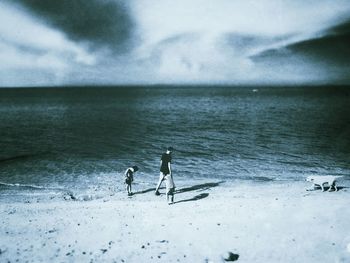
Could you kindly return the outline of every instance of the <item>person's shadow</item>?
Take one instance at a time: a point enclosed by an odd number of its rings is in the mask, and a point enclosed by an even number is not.
[[[224,183],[224,181],[219,181],[221,182],[210,183],[206,183],[192,186],[184,188],[181,188],[175,191],[176,194],[188,192],[192,191],[196,191],[200,190],[201,191],[208,190],[211,188],[219,186],[222,183]],[[209,193],[202,193],[200,194],[195,196],[191,198],[178,201],[174,202],[174,204],[185,202],[196,201],[203,199],[209,196]]]
[[[203,193],[198,195],[197,195],[189,199],[186,199],[174,202],[174,204],[185,202],[196,201],[203,199],[209,196],[209,193]]]
[[[156,188],[148,188],[150,189],[146,189],[141,191],[134,192],[133,195],[139,194],[143,194],[153,191],[155,191]]]
[[[219,181],[221,182],[210,183],[206,183],[192,186],[183,188],[180,188],[175,191],[175,194],[178,194],[192,191],[196,191],[200,190],[201,191],[208,190],[211,188],[216,187],[225,182],[226,181]],[[209,196],[209,193],[202,193],[200,194],[188,199],[181,200],[174,202],[174,204],[179,203],[194,201],[197,201],[205,198]],[[140,191],[134,192],[133,195],[142,194],[144,194],[150,192],[155,191],[155,188],[151,188]],[[163,187],[159,189],[164,189],[164,187]]]
[[[222,183],[224,183],[224,181],[219,181],[221,182],[211,183],[206,183],[192,186],[184,188],[181,188],[175,191],[175,193],[181,193],[193,191],[200,190],[207,190],[211,188],[219,186]]]

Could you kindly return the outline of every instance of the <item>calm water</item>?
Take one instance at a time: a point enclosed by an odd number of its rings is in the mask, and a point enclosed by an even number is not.
[[[128,166],[136,164],[141,168],[135,182],[153,185],[157,180],[160,155],[168,145],[174,146],[174,176],[177,181],[197,179],[214,180],[303,180],[307,174],[350,176],[350,87],[290,88],[259,88],[258,93],[249,88],[207,87],[120,88],[95,88],[43,89],[0,89],[0,195],[46,190],[71,189],[84,192],[93,189],[106,189],[112,186],[122,190],[121,174]]]

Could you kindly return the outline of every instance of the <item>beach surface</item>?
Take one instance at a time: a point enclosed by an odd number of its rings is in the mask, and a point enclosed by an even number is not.
[[[58,196],[43,200],[39,197],[29,198],[23,202],[7,202],[3,200],[0,205],[1,224],[0,229],[0,262],[225,262],[229,259],[243,262],[350,262],[350,211],[349,206],[350,194],[349,181],[343,181],[338,192],[305,191],[311,185],[306,182],[264,182],[258,183],[244,182],[236,184],[212,180],[208,182],[197,181],[190,185],[178,184],[174,205],[167,205],[165,195],[155,196],[152,188],[141,190],[139,185],[134,187],[135,194],[130,198],[123,192],[116,193],[97,199],[82,198],[75,200]]]

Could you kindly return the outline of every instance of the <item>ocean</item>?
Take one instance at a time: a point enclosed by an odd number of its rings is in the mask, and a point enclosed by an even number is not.
[[[173,160],[173,172],[175,183],[184,184],[195,181],[208,182],[217,181],[234,182],[238,180],[263,183],[273,181],[303,181],[307,175],[341,175],[350,180],[350,88],[339,86],[305,87],[243,87],[209,86],[135,86],[131,87],[78,87],[56,88],[16,88],[0,89],[0,198],[27,195],[48,195],[68,191],[79,193],[98,193],[102,195],[112,192],[123,191],[123,174],[126,168],[136,164],[141,170],[135,175],[135,187],[139,189],[154,187],[159,175],[160,156],[168,146],[174,147]]]

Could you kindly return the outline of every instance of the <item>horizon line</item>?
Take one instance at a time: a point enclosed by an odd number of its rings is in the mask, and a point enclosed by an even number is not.
[[[338,87],[350,87],[350,84],[338,83],[327,83],[321,84],[317,83],[313,84],[309,83],[305,84],[295,83],[297,84],[226,84],[222,83],[212,84],[207,83],[197,84],[163,84],[159,83],[160,84],[98,84],[90,84],[86,85],[82,84],[72,85],[56,85],[48,86],[50,85],[30,86],[7,86],[1,87],[0,85],[0,90],[5,89],[50,89],[48,88],[57,89],[61,89],[88,88],[86,89],[93,88],[144,88],[142,87],[151,88],[174,88],[197,87],[217,87],[240,88],[298,88],[303,87],[307,88],[318,87],[331,87],[329,86]]]

